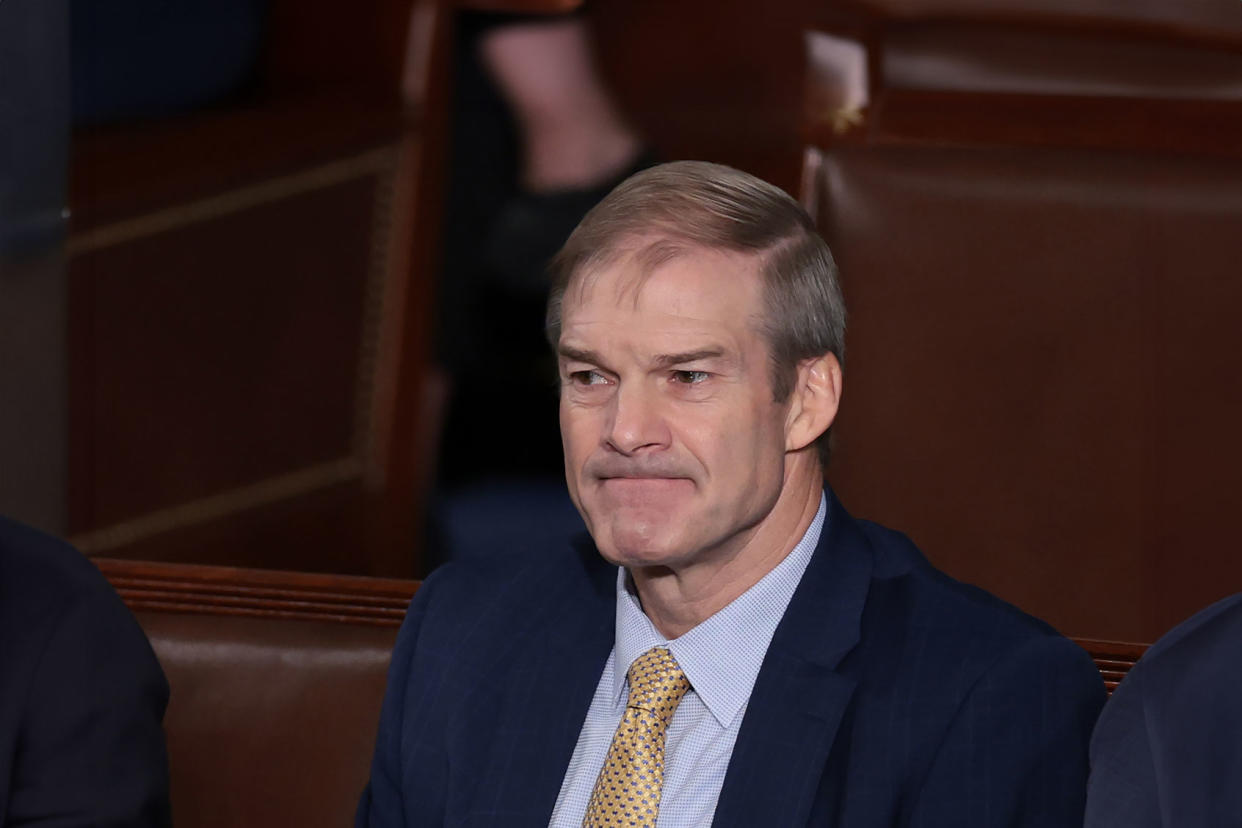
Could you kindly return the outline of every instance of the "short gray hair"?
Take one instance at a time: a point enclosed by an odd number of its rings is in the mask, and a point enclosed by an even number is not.
[[[846,314],[833,257],[807,213],[784,191],[751,175],[726,166],[696,161],[679,161],[648,168],[623,181],[583,219],[550,264],[551,290],[547,310],[547,336],[555,349],[559,341],[564,295],[576,276],[605,267],[622,255],[625,243],[640,237],[653,240],[640,254],[650,269],[695,247],[758,255],[765,307],[764,333],[772,361],[772,388],[775,400],[781,403],[792,392],[798,362],[831,353],[844,364]],[[827,463],[831,428],[819,440],[820,458]]]

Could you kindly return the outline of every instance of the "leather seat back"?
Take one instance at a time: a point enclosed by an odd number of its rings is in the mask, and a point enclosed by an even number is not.
[[[1236,28],[1220,27],[1216,40],[1196,40],[1169,22],[1138,32],[1125,21],[1096,18],[1090,25],[1007,2],[1013,20],[971,11],[968,4],[876,3],[847,28],[808,35],[807,150],[802,194],[839,262],[850,318],[845,390],[830,478],[852,511],[904,529],[950,574],[978,583],[1072,634],[1146,642],[1198,608],[1236,589],[1242,563],[1233,553],[1237,469],[1242,463],[1242,385],[1233,380],[1242,348],[1242,233],[1242,49]]]
[[[173,817],[178,828],[288,826],[334,828],[352,823],[356,803],[367,781],[391,650],[406,605],[417,584],[408,581],[96,560],[142,623],[172,688],[165,723],[170,762]]]

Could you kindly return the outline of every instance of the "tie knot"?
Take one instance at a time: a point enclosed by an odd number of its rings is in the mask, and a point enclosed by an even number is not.
[[[690,688],[690,684],[670,651],[666,648],[656,647],[645,652],[632,663],[627,675],[630,690],[627,706],[635,707],[655,713],[664,721],[670,719],[681,699]]]

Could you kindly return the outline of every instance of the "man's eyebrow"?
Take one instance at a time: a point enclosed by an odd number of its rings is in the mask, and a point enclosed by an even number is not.
[[[557,349],[559,357],[571,361],[575,361],[598,365],[602,362],[600,355],[595,352],[588,349],[582,349],[569,345],[558,345]]]
[[[723,348],[713,346],[680,353],[657,355],[652,362],[658,368],[665,368],[698,361],[723,357],[725,353]]]

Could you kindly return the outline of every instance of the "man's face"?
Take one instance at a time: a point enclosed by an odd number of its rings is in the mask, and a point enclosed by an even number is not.
[[[660,266],[645,279],[630,255],[600,271],[576,280],[565,295],[558,352],[561,383],[560,418],[569,490],[604,558],[623,566],[665,566],[673,568],[735,557],[773,509],[784,478],[788,405],[773,402],[768,347],[759,330],[762,322],[761,283],[757,258],[694,248]]]

